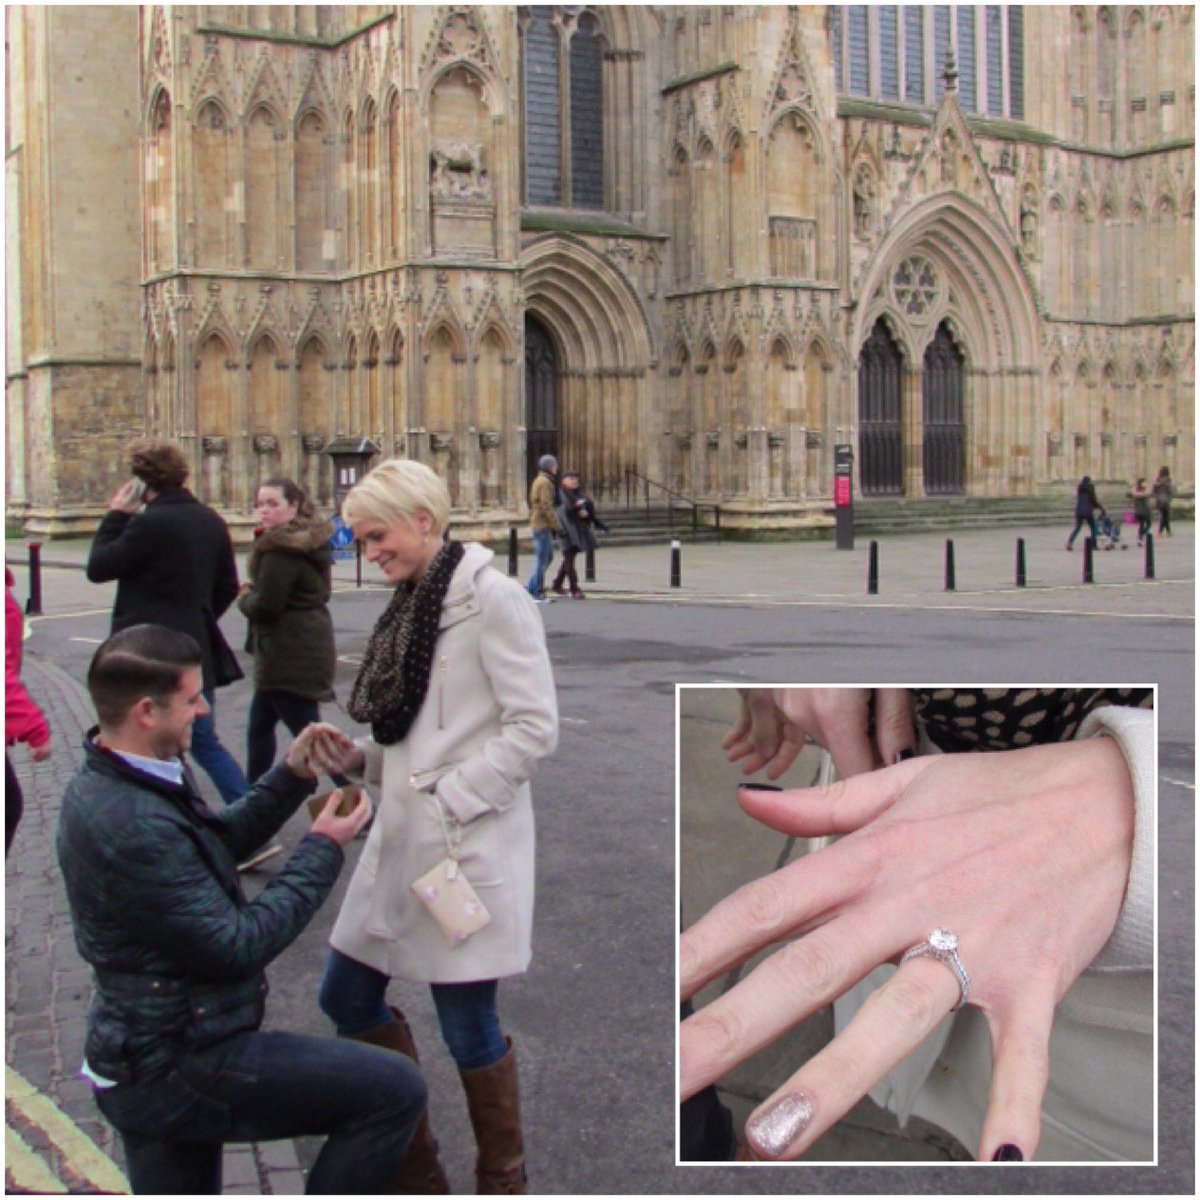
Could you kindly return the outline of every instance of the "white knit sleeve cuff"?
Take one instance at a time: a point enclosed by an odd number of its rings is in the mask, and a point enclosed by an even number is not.
[[[1096,709],[1086,717],[1076,736],[1076,740],[1097,736],[1112,737],[1121,748],[1133,783],[1135,814],[1135,823],[1130,872],[1125,895],[1114,931],[1088,970],[1102,972],[1150,971],[1154,964],[1154,892],[1155,880],[1157,755],[1155,712],[1146,709],[1109,706]]]

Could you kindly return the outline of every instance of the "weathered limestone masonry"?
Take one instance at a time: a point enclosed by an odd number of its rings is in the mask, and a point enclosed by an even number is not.
[[[835,444],[853,445],[858,494],[924,499],[1066,495],[1082,473],[1117,484],[1167,465],[1182,491],[1194,481],[1194,20],[1190,6],[614,6],[527,9],[508,6],[169,6],[9,9],[7,502],[31,533],[89,530],[122,472],[121,447],[145,430],[177,438],[192,457],[196,490],[245,532],[256,481],[283,470],[332,501],[331,440],[348,435],[430,463],[449,480],[458,524],[485,535],[522,519],[532,461],[552,449],[610,509],[641,487],[721,505],[726,526],[827,525]]]

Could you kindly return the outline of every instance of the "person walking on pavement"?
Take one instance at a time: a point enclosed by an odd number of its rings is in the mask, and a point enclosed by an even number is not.
[[[1096,494],[1093,482],[1090,476],[1084,475],[1077,487],[1075,503],[1075,525],[1066,542],[1066,551],[1072,551],[1075,539],[1082,527],[1088,525],[1093,546],[1097,539],[1096,514],[1105,512]]]
[[[192,740],[192,756],[211,779],[225,805],[245,795],[248,785],[240,767],[217,737],[214,714],[215,688],[233,679],[219,677],[218,658],[232,659],[217,622],[238,595],[238,579],[233,549],[225,522],[184,487],[190,469],[179,447],[167,441],[150,437],[131,446],[132,478],[117,490],[98,528],[87,560],[86,577],[93,583],[119,581],[111,622],[113,633],[139,623],[158,623],[187,634],[200,644],[206,711],[196,719]]]
[[[293,735],[320,718],[319,702],[333,700],[336,653],[332,619],[327,605],[331,595],[332,523],[320,517],[308,495],[290,478],[272,478],[259,485],[256,510],[262,532],[255,541],[248,563],[249,580],[241,585],[236,604],[248,621],[246,649],[253,654],[253,693],[247,725],[247,777],[252,784],[270,768],[276,756],[275,727],[281,720]]]
[[[1133,501],[1133,511],[1138,523],[1137,546],[1143,546],[1145,537],[1150,531],[1152,518],[1150,504],[1150,491],[1145,477],[1138,477],[1129,494]]]
[[[263,968],[297,938],[330,893],[344,862],[344,848],[371,814],[365,792],[349,816],[336,815],[342,793],[335,791],[285,865],[252,902],[243,895],[235,864],[280,829],[350,743],[333,725],[308,725],[286,754],[241,800],[216,813],[203,803],[183,759],[196,719],[205,713],[199,644],[178,630],[143,623],[115,633],[96,651],[86,681],[100,724],[85,737],[83,762],[64,793],[56,846],[78,948],[94,973],[94,994],[87,1022],[83,1074],[92,1083],[96,1105],[121,1136],[134,1193],[219,1195],[224,1143],[328,1135],[306,1182],[308,1194],[389,1194],[427,1097],[423,1079],[411,1060],[373,1047],[281,1032],[261,1032],[267,986]]]
[[[563,582],[568,583],[572,597],[578,599],[586,598],[579,586],[575,563],[579,554],[597,548],[596,529],[607,532],[607,526],[597,517],[593,501],[582,492],[578,473],[565,471],[561,476],[560,501],[556,511],[562,545],[562,559],[551,589],[554,594],[563,596]]]
[[[393,1048],[417,1058],[411,1031],[402,1013],[385,1002],[392,978],[429,985],[444,1040],[459,1070],[477,1146],[476,1179],[479,1193],[525,1193],[526,1180],[515,1049],[501,1029],[496,1003],[499,979],[525,973],[531,958],[535,862],[533,813],[529,779],[538,761],[554,750],[558,728],[556,695],[543,626],[523,589],[492,566],[493,554],[482,546],[446,538],[451,501],[444,482],[423,463],[394,459],[377,466],[349,492],[342,516],[396,593],[372,632],[347,710],[372,730],[341,766],[379,788],[379,810],[334,928],[318,1003],[342,1035]],[[426,1122],[415,1135],[406,1166],[406,1190],[444,1193],[450,1189]]]
[[[1154,503],[1159,515],[1158,535],[1164,537],[1172,537],[1170,522],[1170,506],[1174,491],[1168,467],[1164,465],[1160,468],[1153,487]]]
[[[545,593],[544,579],[553,555],[553,533],[557,526],[555,510],[557,503],[557,459],[551,455],[543,455],[538,461],[539,472],[530,485],[529,499],[531,528],[535,562],[525,589],[539,602],[549,601]]]
[[[6,667],[5,690],[5,792],[6,858],[23,813],[23,793],[8,756],[7,747],[22,741],[29,746],[29,756],[34,763],[47,760],[51,753],[51,736],[49,726],[42,711],[29,695],[20,677],[24,621],[22,612],[12,593],[15,578],[6,566],[5,623],[5,653]]]

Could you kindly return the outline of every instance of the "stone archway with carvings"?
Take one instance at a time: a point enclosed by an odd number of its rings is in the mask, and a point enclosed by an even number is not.
[[[882,320],[896,343],[902,361],[898,420],[903,479],[884,490],[915,496],[963,492],[972,496],[1029,493],[1042,455],[1039,323],[1033,291],[1005,232],[978,204],[963,195],[943,193],[916,205],[898,220],[879,248],[866,275],[851,340],[856,359],[863,359]],[[932,382],[938,397],[929,395],[924,372],[932,367],[941,374]],[[868,418],[860,393],[855,411],[860,430]],[[947,439],[960,442],[946,450]]]
[[[648,443],[646,374],[653,361],[652,339],[647,319],[631,286],[611,263],[580,239],[567,235],[547,235],[527,245],[520,260],[527,316],[534,318],[554,344],[557,374],[557,445],[560,464],[580,472],[588,492],[612,505],[623,496],[627,469],[649,471],[645,448]]]

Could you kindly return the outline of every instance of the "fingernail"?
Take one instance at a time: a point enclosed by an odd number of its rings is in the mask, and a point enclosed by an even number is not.
[[[899,750],[895,756],[894,763],[898,764],[915,756],[915,751],[912,747]]]
[[[763,791],[781,791],[784,789],[780,786],[762,783],[751,782],[739,784],[740,790]]]
[[[1011,1143],[1007,1143],[1000,1146],[993,1155],[993,1161],[1024,1161],[1024,1157],[1021,1149],[1016,1145]]]
[[[747,1126],[746,1132],[756,1153],[775,1160],[783,1155],[797,1138],[808,1128],[815,1111],[812,1099],[802,1091],[784,1095],[753,1118]]]

